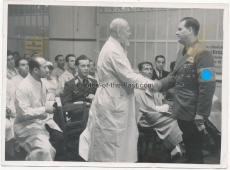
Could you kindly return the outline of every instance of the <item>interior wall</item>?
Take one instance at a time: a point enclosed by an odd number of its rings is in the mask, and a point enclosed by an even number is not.
[[[9,5],[8,28],[8,36],[7,49],[13,51],[19,52],[20,56],[24,56],[25,52],[25,48],[24,46],[26,37],[34,37],[39,36],[43,38],[43,56],[47,59],[54,63],[55,56],[62,53],[65,57],[68,54],[75,54],[77,57],[83,54],[87,56],[91,59],[96,62],[98,53],[96,49],[96,7],[89,7],[67,6],[55,6],[33,5]]]
[[[55,56],[59,54],[61,54],[65,56],[69,54],[73,54],[77,56],[77,57],[81,55],[85,55],[91,59],[96,62],[98,53],[96,51],[96,41],[66,41],[50,40],[49,43],[49,57],[51,62],[55,63]]]

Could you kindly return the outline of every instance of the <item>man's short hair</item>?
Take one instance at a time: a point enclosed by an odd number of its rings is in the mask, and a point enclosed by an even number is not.
[[[66,62],[68,62],[70,57],[77,57],[73,54],[68,54],[66,57]]]
[[[41,56],[40,57],[42,56],[38,53],[36,52],[32,54],[31,57],[32,58],[36,56],[37,55]]]
[[[89,61],[94,63],[94,67],[95,66],[95,62],[93,60],[89,59]]]
[[[197,36],[200,26],[199,22],[194,18],[190,17],[186,17],[184,18],[179,22],[185,21],[185,27],[187,28],[192,27],[193,31],[195,36]]]
[[[39,70],[40,66],[40,65],[38,61],[37,60],[38,57],[32,57],[29,61],[29,68],[30,72],[32,72],[34,68],[38,68]]]
[[[139,71],[142,71],[143,67],[144,64],[148,64],[151,65],[152,69],[153,67],[153,66],[151,62],[144,61],[146,62],[142,62],[138,64],[138,67]]]
[[[60,54],[55,57],[55,61],[57,62],[59,57],[63,57],[64,56]]]
[[[46,63],[49,70],[52,71],[54,69],[53,64],[52,62],[48,61]]]
[[[158,58],[164,58],[162,59],[166,60],[164,56],[163,55],[159,55],[155,57],[155,62],[156,62]]]
[[[11,55],[13,56],[13,53],[9,50],[7,50],[7,57]]]
[[[89,60],[90,62],[89,58],[86,58],[88,57],[84,55],[80,55],[76,60],[75,62],[75,66],[78,66],[79,65],[79,61],[82,60]]]
[[[15,61],[15,67],[19,67],[20,61],[24,60],[28,61],[24,58],[22,58],[20,57],[19,59]]]

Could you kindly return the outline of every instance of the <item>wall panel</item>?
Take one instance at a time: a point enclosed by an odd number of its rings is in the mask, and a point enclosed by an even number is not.
[[[154,10],[152,11],[147,11],[146,14],[146,28],[147,26],[146,30],[147,32],[146,39],[150,40],[154,40],[156,38],[155,36],[156,32],[155,34],[156,30],[156,11]]]
[[[217,38],[217,30],[219,22],[218,21],[218,9],[205,9],[205,28],[204,26],[205,30],[204,29],[205,37],[204,35],[205,39],[206,40],[216,40]]]
[[[168,33],[168,38],[166,39],[173,40],[177,40],[177,36],[175,35],[178,27],[179,21],[179,9],[168,9],[168,31],[167,29]]]
[[[157,39],[160,40],[166,40],[167,24],[167,10],[165,9],[160,9],[158,10],[157,8],[157,24],[156,22],[157,30]]]
[[[146,61],[148,61],[154,63],[155,59],[155,43],[146,43]]]

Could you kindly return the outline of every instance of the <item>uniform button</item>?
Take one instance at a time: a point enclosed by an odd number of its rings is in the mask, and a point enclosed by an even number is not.
[[[183,75],[182,76],[183,78]]]

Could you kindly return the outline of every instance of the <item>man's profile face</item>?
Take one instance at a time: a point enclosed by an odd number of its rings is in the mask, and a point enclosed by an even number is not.
[[[8,57],[7,55],[7,68],[11,68],[15,67],[15,61],[13,55],[9,55]]]
[[[128,23],[124,25],[120,30],[121,37],[119,38],[121,38],[121,42],[120,43],[124,46],[129,46],[130,44],[129,39],[131,35],[129,24]]]
[[[73,68],[72,69],[76,68],[75,63],[76,57],[71,56],[71,57],[68,58],[68,63],[67,63],[69,68]]]
[[[185,45],[188,41],[189,29],[188,30],[185,26],[186,21],[183,21],[179,23],[177,32],[176,33],[177,37],[178,35],[178,42]]]
[[[90,65],[89,60],[79,60],[78,71],[78,76],[82,77],[80,78],[85,78],[89,75],[89,71]]]
[[[142,67],[141,73],[143,76],[151,79],[153,74],[153,69],[151,65],[149,64],[143,64]]]
[[[65,61],[64,56],[60,56],[59,58],[58,56],[57,65],[58,67],[63,69],[65,65]]]
[[[89,71],[90,73],[94,73],[95,71],[95,66],[94,62],[90,62],[90,66]]]
[[[23,77],[27,76],[27,75],[29,71],[28,61],[26,60],[20,60],[19,65],[19,72],[22,76]]]
[[[159,71],[163,71],[163,70],[165,66],[165,59],[160,57],[156,59],[158,60],[155,62],[156,69]]]
[[[43,59],[38,59],[39,64],[40,66],[38,70],[38,74],[39,78],[46,78],[49,70],[46,63],[46,60],[42,58]]]

